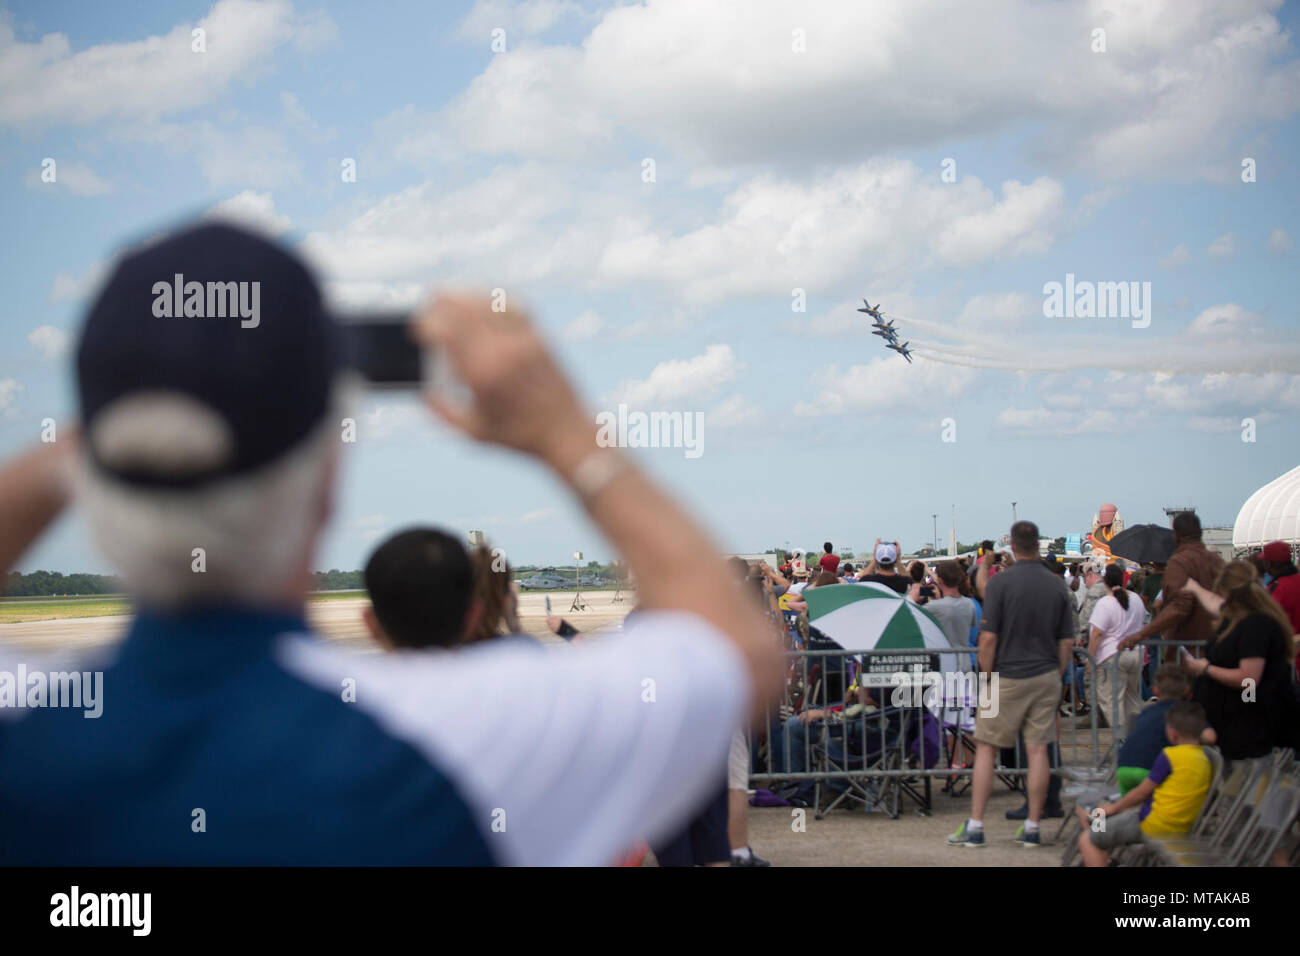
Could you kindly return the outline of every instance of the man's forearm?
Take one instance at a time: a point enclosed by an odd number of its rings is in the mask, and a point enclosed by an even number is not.
[[[62,511],[68,500],[66,477],[62,471],[66,449],[51,442],[29,450],[0,470],[0,572],[7,576],[20,558]]]

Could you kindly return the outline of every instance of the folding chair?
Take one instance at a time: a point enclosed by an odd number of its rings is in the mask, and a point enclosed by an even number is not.
[[[1202,833],[1211,817],[1212,809],[1223,789],[1223,760],[1216,748],[1204,747],[1204,751],[1211,765],[1211,782],[1197,820],[1187,837]],[[1057,834],[1057,839],[1064,842],[1062,866],[1075,866],[1079,856],[1077,841],[1082,829],[1075,812],[1067,812],[1066,818]],[[1121,848],[1112,854],[1112,858],[1129,866],[1153,865],[1158,858],[1155,847],[1150,842],[1158,838],[1148,838],[1148,842],[1138,846]],[[1075,803],[1101,801],[1111,802],[1119,797],[1113,779],[1107,786],[1075,794]],[[1251,770],[1243,765],[1241,778],[1236,785],[1239,789],[1243,788]]]
[[[818,820],[846,800],[856,801],[869,808],[883,807],[894,820],[899,816],[899,800],[902,790],[901,781],[895,777],[882,777],[878,785],[865,775],[865,771],[902,769],[902,746],[910,721],[907,712],[916,708],[891,707],[857,716],[837,725],[823,725],[820,738],[812,746],[814,758],[822,770],[843,772],[845,786],[824,809],[821,800],[823,788],[831,789],[823,779],[816,782],[815,816]]]
[[[1238,858],[1238,865],[1260,867],[1268,865],[1275,851],[1278,850],[1300,811],[1300,787],[1289,777],[1283,776],[1275,779],[1273,786],[1265,796],[1254,818],[1254,825],[1242,838],[1242,845]]]
[[[1242,772],[1246,782],[1239,795],[1232,796],[1227,783],[1218,803],[1229,801],[1230,805],[1220,819],[1208,821],[1201,833],[1182,837],[1149,837],[1147,843],[1163,863],[1174,866],[1238,866],[1242,859],[1252,832],[1259,822],[1259,810],[1275,778],[1271,757],[1235,762],[1231,777],[1237,777],[1237,763],[1248,765]]]

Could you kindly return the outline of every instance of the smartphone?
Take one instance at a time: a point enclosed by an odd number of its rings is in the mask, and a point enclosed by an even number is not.
[[[376,388],[418,388],[432,383],[433,356],[415,342],[410,333],[411,317],[403,312],[346,316],[341,325],[346,364],[363,377],[370,386]]]

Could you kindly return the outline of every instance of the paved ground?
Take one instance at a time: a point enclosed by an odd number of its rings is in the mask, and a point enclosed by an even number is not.
[[[114,643],[121,638],[130,619],[126,616],[100,616],[0,625],[0,644],[37,651],[91,648]],[[584,610],[570,611],[575,592],[550,592],[524,592],[520,598],[521,623],[525,631],[546,641],[559,641],[546,627],[545,601],[548,593],[553,609],[581,631],[593,633],[617,626],[633,605],[635,593],[625,592],[623,603],[614,604],[614,591],[583,592]],[[327,638],[365,650],[372,649],[361,618],[367,600],[360,598],[308,602],[308,618],[315,629]]]
[[[807,811],[805,832],[792,831],[792,808],[750,808],[750,844],[758,854],[778,866],[1059,866],[1062,845],[1052,841],[1061,820],[1044,821],[1045,846],[1030,850],[1011,841],[1020,823],[1004,820],[1005,811],[1021,806],[1022,797],[997,783],[985,820],[987,846],[977,849],[946,846],[945,839],[969,814],[969,797],[950,797],[935,790],[932,816],[920,816],[914,808],[905,809],[895,821],[883,813],[866,814],[859,810],[836,810],[820,821]]]

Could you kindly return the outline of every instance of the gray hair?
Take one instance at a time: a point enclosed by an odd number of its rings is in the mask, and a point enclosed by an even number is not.
[[[282,599],[302,566],[320,521],[320,509],[333,456],[337,453],[337,415],[329,414],[299,443],[276,460],[251,473],[211,483],[194,490],[145,488],[126,484],[104,472],[83,455],[75,474],[75,489],[97,545],[125,579],[128,591],[144,604],[170,608],[205,600],[264,603]],[[97,451],[136,465],[151,457],[164,469],[180,460],[175,449],[184,448],[197,459],[209,451],[204,446],[227,438],[200,414],[160,393],[153,404],[136,402],[115,419],[108,443],[92,435]]]

